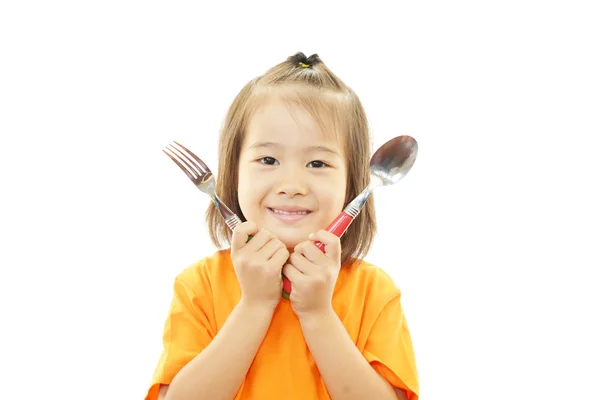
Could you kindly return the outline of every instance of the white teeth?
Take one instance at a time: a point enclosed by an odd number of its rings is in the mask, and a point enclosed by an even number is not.
[[[298,214],[303,215],[305,215],[309,213],[308,211],[286,212],[288,211],[279,210],[275,209],[271,209],[273,212],[281,214],[292,215]]]

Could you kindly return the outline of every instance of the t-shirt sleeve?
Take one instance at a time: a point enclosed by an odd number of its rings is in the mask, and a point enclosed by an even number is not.
[[[371,330],[364,348],[363,355],[376,371],[388,381],[394,387],[405,390],[409,400],[417,400],[419,396],[419,390],[418,377],[414,352],[410,334],[400,300],[400,294],[386,304],[377,317]]]
[[[174,293],[164,327],[163,338],[163,350],[152,378],[151,385],[144,400],[157,400],[158,392],[161,384],[170,384],[177,373],[209,344],[214,337],[207,312],[210,308],[210,293],[197,293],[192,289],[192,284],[187,282],[182,276],[177,276],[174,285]]]

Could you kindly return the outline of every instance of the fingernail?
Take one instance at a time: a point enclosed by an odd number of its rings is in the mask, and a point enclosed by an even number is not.
[[[316,234],[312,233],[310,235],[309,233],[309,238],[312,239],[313,239],[315,235]]]

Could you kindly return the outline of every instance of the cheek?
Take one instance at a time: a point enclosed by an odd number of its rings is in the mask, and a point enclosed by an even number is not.
[[[322,186],[321,197],[324,202],[331,208],[336,210],[341,209],[345,206],[346,188],[346,184],[345,180],[343,181],[338,181],[335,183],[331,183]]]
[[[238,192],[238,200],[245,214],[253,212],[253,208],[260,204],[265,194],[265,179],[259,179],[252,171],[247,169],[246,171],[240,170],[238,174],[238,182],[237,186]]]
[[[241,160],[238,168],[237,181],[236,183],[239,194],[251,192],[253,186],[253,182],[257,180],[253,173],[251,166],[248,166],[246,160]]]
[[[246,190],[246,188],[248,180],[244,173],[240,170],[237,175],[237,180],[236,185],[238,193],[241,193]]]
[[[251,193],[248,176],[241,168],[238,172],[236,187],[237,187],[238,201],[242,207],[242,211],[246,211],[244,209],[250,199],[248,197]]]

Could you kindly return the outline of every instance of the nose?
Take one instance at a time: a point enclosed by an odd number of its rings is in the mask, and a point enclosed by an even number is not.
[[[297,171],[292,171],[288,170],[286,171],[282,171],[282,175],[279,182],[276,186],[276,193],[286,195],[290,197],[293,197],[297,195],[306,195],[308,192],[308,186],[305,178],[301,172]]]

